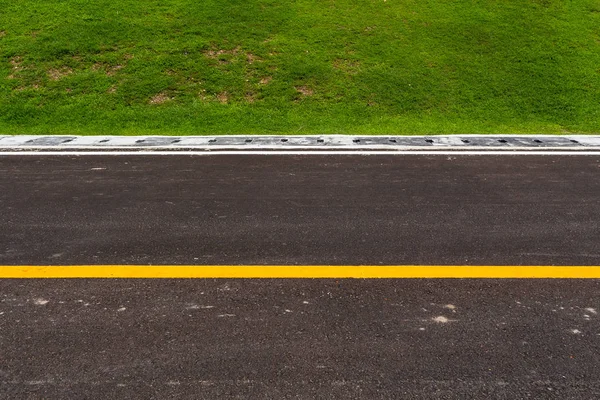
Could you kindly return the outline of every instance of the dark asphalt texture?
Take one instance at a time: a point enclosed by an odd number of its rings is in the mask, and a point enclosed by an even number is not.
[[[600,156],[268,156],[174,156],[0,157],[1,250],[0,264],[308,264],[369,264],[600,265]]]
[[[137,280],[4,280],[0,280],[0,399],[176,399],[253,398],[270,399],[526,399],[594,399],[600,397],[600,280]],[[0,265],[148,264],[428,264],[511,265],[600,265],[600,156],[453,156],[179,156],[64,156],[0,157]]]

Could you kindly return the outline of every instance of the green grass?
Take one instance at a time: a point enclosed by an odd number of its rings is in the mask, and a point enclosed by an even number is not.
[[[0,0],[0,134],[309,134],[332,133],[375,134],[524,133],[600,133],[600,0],[142,0]]]

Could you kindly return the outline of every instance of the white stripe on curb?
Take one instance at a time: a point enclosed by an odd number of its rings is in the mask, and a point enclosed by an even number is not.
[[[544,156],[600,156],[600,148],[596,151],[524,151],[520,150],[510,151],[492,151],[472,150],[464,151],[460,150],[450,151],[443,150],[437,151],[429,151],[425,150],[421,151],[412,150],[406,151],[399,150],[395,151],[371,151],[367,150],[347,151],[342,150],[338,151],[307,151],[303,150],[293,151],[283,151],[279,150],[269,151],[250,151],[246,150],[234,151],[198,151],[194,150],[186,151],[165,151],[161,150],[153,151],[73,151],[68,150],[62,151],[0,151],[0,157],[5,156],[212,156],[235,155],[290,155],[305,156],[310,155],[314,156],[323,155],[361,155],[365,156],[376,155],[387,155],[391,156],[412,155],[432,155],[455,156],[491,155],[498,156],[521,156],[525,155]]]
[[[153,149],[169,150],[174,149],[209,150],[265,150],[269,149],[282,150],[314,150],[318,149],[337,150],[402,150],[453,149],[476,150],[480,149],[513,150],[553,149],[572,150],[585,150],[600,149],[600,136],[571,135],[567,136],[549,135],[477,135],[435,136],[354,136],[336,135],[276,136],[64,136],[0,136],[0,151],[41,149],[48,150],[84,150]]]

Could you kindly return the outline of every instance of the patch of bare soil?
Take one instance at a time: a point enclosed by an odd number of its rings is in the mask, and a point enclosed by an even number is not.
[[[13,90],[17,92],[20,92],[28,90],[35,90],[39,89],[39,85],[38,84],[34,84],[30,86],[21,86],[14,89]]]
[[[236,55],[240,52],[240,48],[239,46],[235,48],[228,50],[221,49],[217,50],[209,50],[203,53],[209,58],[214,59],[216,59],[220,57],[218,56],[225,55]]]
[[[218,93],[217,96],[216,95],[218,101],[222,104],[227,104],[229,100],[229,96],[227,92],[225,90],[224,92]]]
[[[116,65],[109,68],[106,73],[107,76],[114,76],[117,72],[118,71],[124,67],[121,65]]]
[[[256,55],[252,53],[243,51],[239,45],[233,49],[226,50],[224,49],[215,49],[209,50],[203,53],[207,57],[210,59],[217,60],[221,64],[228,64],[233,61],[241,61],[242,58],[244,58],[248,64],[252,64],[256,62],[261,62],[264,60]]]
[[[54,81],[57,81],[73,73],[72,69],[68,67],[63,67],[59,69],[49,69],[47,73],[50,79]]]
[[[117,71],[121,70],[124,67],[121,65],[116,65],[112,67],[107,71],[107,75],[109,76],[113,76],[115,75]]]
[[[157,94],[150,99],[149,103],[152,104],[162,104],[168,101],[169,101],[173,99],[166,94],[167,93],[162,92],[158,94]]]
[[[251,53],[246,53],[247,61],[249,64],[253,64],[254,62],[258,62],[263,61],[261,58]]]
[[[306,86],[298,86],[294,88],[300,93],[305,96],[312,96],[314,93],[314,91],[310,88]]]
[[[256,97],[255,93],[251,92],[249,92],[245,94],[245,101],[249,103],[254,103],[256,101]]]
[[[9,61],[12,67],[12,72],[8,77],[8,79],[16,79],[16,74],[17,74],[23,69],[21,65],[22,63],[22,57],[18,56],[12,57]]]
[[[262,85],[266,85],[270,83],[272,81],[272,77],[270,76],[266,76],[261,79],[259,83]]]

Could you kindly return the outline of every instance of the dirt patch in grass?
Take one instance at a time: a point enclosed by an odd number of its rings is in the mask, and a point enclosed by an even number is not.
[[[47,71],[47,74],[51,81],[57,81],[73,73],[72,69],[68,67],[63,67],[59,69],[51,69]]]
[[[251,53],[247,53],[246,55],[248,64],[254,64],[252,63],[257,62],[264,61],[259,57]]]
[[[124,67],[121,65],[115,65],[107,70],[106,73],[107,76],[114,76],[117,72],[118,71],[122,69]]]
[[[312,96],[314,93],[313,89],[310,88],[306,86],[298,86],[294,88],[301,94],[308,97]]]
[[[0,30],[0,38],[2,38],[6,36],[6,31],[2,30],[1,32]]]
[[[269,84],[272,80],[273,78],[271,76],[268,76],[261,78],[262,79],[258,82],[262,85],[266,85]]]
[[[216,95],[217,100],[222,104],[227,104],[229,100],[229,94],[225,91],[223,92],[221,92]]]
[[[256,94],[252,92],[247,92],[244,97],[246,102],[250,103],[254,103],[256,100]]]
[[[155,105],[160,105],[172,100],[172,97],[170,97],[164,92],[160,92],[162,93],[157,94],[150,99],[149,103]]]
[[[22,57],[18,56],[12,57],[9,61],[12,67],[12,73],[6,78],[11,79],[16,79],[16,74],[17,74],[23,69],[22,66]]]
[[[209,50],[203,53],[206,57],[210,59],[217,60],[221,64],[228,64],[233,61],[241,61],[242,58],[244,58],[248,64],[252,64],[256,62],[261,62],[264,60],[256,55],[250,52],[243,51],[240,46],[235,47],[235,48],[227,50],[223,49],[214,50]]]
[[[29,90],[35,90],[39,89],[39,85],[38,84],[34,84],[30,86],[21,86],[14,89],[12,89],[16,92],[21,92]]]
[[[236,55],[240,52],[240,48],[238,45],[238,47],[228,50],[223,49],[215,50],[209,50],[203,53],[206,57],[213,59],[217,59],[220,57],[218,56],[227,55]]]

